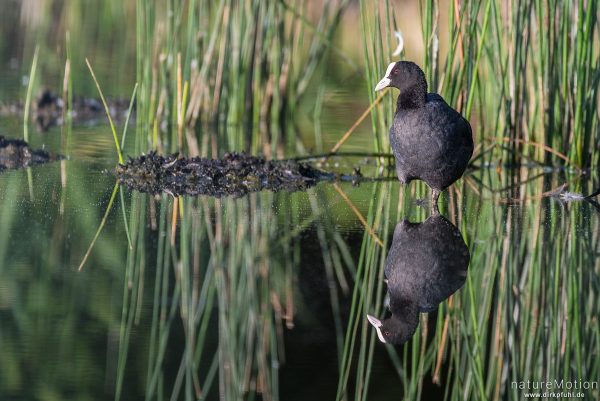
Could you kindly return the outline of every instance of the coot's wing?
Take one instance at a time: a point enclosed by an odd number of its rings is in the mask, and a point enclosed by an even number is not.
[[[441,175],[445,175],[453,171],[455,176],[446,178],[451,182],[459,178],[462,174],[472,155],[473,149],[473,140],[471,127],[467,120],[462,117],[462,115],[452,108],[438,94],[429,94],[426,109],[427,121],[421,134],[422,141],[429,144],[429,148],[428,155],[430,158],[432,165],[439,166]]]
[[[473,144],[471,127],[467,120],[463,118],[461,114],[448,105],[440,95],[430,92],[427,96],[426,110],[429,135],[435,135],[448,142],[456,142],[456,144],[472,151]]]
[[[390,133],[390,142],[396,156],[398,176],[402,182],[416,178],[423,179],[431,186],[442,190],[461,176],[472,154],[473,146],[470,127],[467,121],[456,111],[449,106],[439,94],[428,94],[425,106],[417,109],[398,109]]]
[[[442,97],[439,94],[435,93],[428,93],[427,95],[426,102],[440,101],[444,103],[446,103]]]
[[[445,115],[433,116],[439,112],[434,110],[447,105],[439,95],[434,96],[428,96],[428,101],[424,107],[403,109],[399,106],[394,118],[393,124],[390,130],[390,143],[396,158],[396,167],[399,179],[404,183],[413,179],[424,179],[424,175],[431,171],[432,166],[439,165],[437,161],[443,153],[443,145],[442,136],[434,131],[439,128],[439,124],[449,124]]]

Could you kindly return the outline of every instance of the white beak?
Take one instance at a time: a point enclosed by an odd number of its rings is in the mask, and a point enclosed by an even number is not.
[[[394,66],[395,66],[396,62],[391,62],[388,66],[385,73],[384,78],[379,81],[375,88],[375,91],[378,91],[390,86],[391,82],[390,76]]]
[[[376,84],[375,90],[376,92],[381,90],[389,86],[391,82],[392,81],[388,78],[386,77],[382,79],[381,79],[377,85]]]
[[[378,328],[382,326],[382,324],[380,320],[371,315],[367,314],[367,318],[372,325],[376,328]]]
[[[375,327],[379,339],[382,343],[386,343],[386,341],[382,334],[381,329],[382,324],[380,320],[371,315],[367,314],[367,318],[371,324]]]

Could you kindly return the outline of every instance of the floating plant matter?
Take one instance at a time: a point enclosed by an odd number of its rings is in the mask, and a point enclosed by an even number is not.
[[[290,160],[268,161],[261,157],[251,156],[244,153],[226,153],[222,159],[212,159],[196,157],[190,158],[180,158],[176,155],[164,156],[152,152],[136,158],[132,158],[124,164],[117,167],[116,173],[120,182],[135,190],[156,194],[164,191],[174,195],[208,195],[218,197],[229,196],[240,197],[249,193],[263,190],[278,191],[294,191],[305,190],[320,181],[334,179],[335,175],[317,169],[307,164]]]
[[[30,148],[27,142],[19,139],[8,139],[0,135],[0,171],[7,169],[17,169],[45,163],[63,158],[59,155],[53,154],[44,150],[35,150]]]

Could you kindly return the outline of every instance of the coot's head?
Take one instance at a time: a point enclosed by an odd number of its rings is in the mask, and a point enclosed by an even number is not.
[[[381,90],[387,87],[394,87],[403,92],[410,88],[417,86],[419,87],[423,87],[423,91],[426,91],[426,81],[424,73],[418,65],[412,62],[406,61],[399,61],[389,64],[389,65],[383,78],[379,82],[375,88],[375,92]]]
[[[418,311],[415,310],[403,316],[398,316],[394,314],[388,319],[380,320],[371,315],[367,315],[367,318],[376,330],[379,340],[383,343],[387,343],[399,345],[403,344],[412,338],[417,328],[419,315]]]

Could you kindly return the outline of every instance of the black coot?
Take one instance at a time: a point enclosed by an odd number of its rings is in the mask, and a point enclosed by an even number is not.
[[[432,190],[432,207],[436,210],[439,193],[461,177],[465,170],[473,152],[473,142],[470,124],[457,111],[452,109],[439,94],[427,93],[427,83],[423,72],[414,62],[401,61],[388,65],[385,77],[377,84],[375,91],[388,87],[394,87],[401,90],[397,102],[397,107],[390,133],[390,142],[396,161],[396,168],[399,179],[404,185],[414,179],[425,181]]]
[[[411,223],[406,220],[397,224],[385,264],[385,273],[386,274],[391,317],[381,320],[367,314],[368,321],[376,328],[379,339],[384,343],[403,344],[412,337],[419,323],[419,313],[433,311],[443,301],[463,286],[466,279],[468,266],[470,259],[469,251],[458,228],[440,214],[434,214],[422,223]]]

